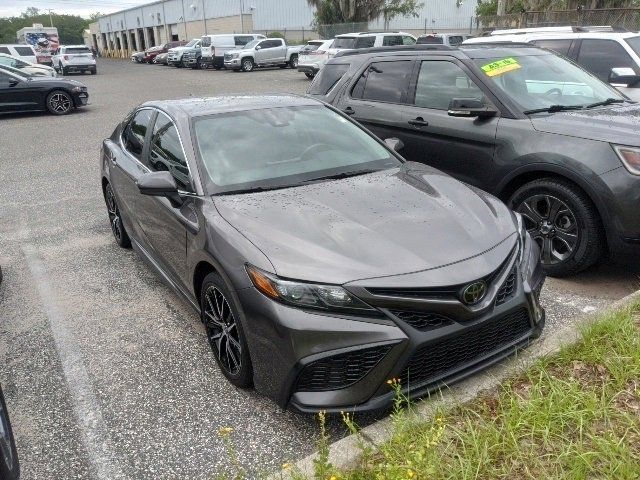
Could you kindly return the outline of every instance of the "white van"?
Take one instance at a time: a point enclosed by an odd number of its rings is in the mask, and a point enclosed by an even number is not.
[[[31,45],[17,44],[5,44],[0,46],[0,52],[20,59],[27,62],[32,63],[37,63],[37,57],[36,53],[34,49]]]
[[[221,69],[224,65],[224,55],[227,51],[242,48],[248,43],[254,40],[267,38],[263,35],[253,34],[219,34],[217,35],[204,35],[201,40],[201,63],[206,66],[211,65],[216,69]]]

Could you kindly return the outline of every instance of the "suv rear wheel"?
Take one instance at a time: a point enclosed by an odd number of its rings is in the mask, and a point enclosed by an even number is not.
[[[529,182],[518,189],[509,200],[509,206],[523,216],[526,228],[540,247],[543,266],[549,276],[563,277],[577,273],[595,264],[603,252],[605,243],[603,228],[596,208],[583,191],[570,182],[553,178],[544,178]]]

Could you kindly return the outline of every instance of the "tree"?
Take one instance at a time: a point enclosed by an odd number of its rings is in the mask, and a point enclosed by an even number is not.
[[[308,4],[316,9],[314,23],[317,25],[332,23],[350,23],[369,22],[377,19],[381,17],[385,18],[385,23],[399,15],[408,16],[418,16],[418,10],[425,4],[417,2],[419,0],[307,0]]]
[[[389,28],[389,24],[392,19],[398,16],[409,17],[409,16],[418,17],[419,11],[424,5],[424,3],[420,3],[416,0],[385,0],[382,9],[382,15],[384,19],[384,28],[385,30]]]
[[[33,7],[29,7],[20,15],[24,18],[28,18],[35,17],[39,15],[40,15],[40,10],[37,8]]]
[[[29,27],[36,22],[48,26],[51,20],[54,26],[58,29],[59,37],[61,43],[72,44],[80,44],[84,43],[83,32],[91,21],[75,15],[62,15],[54,13],[50,17],[48,13],[42,13],[36,8],[30,7],[23,12],[20,16],[5,18],[0,17],[0,43],[12,43],[16,42],[17,31],[24,27]]]

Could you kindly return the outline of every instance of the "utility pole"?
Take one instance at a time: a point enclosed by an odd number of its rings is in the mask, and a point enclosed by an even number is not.
[[[241,28],[241,33],[244,33],[244,19],[243,17],[244,13],[243,0],[240,0],[240,10]]]
[[[498,0],[497,5],[497,14],[498,16],[502,16],[505,15],[506,11],[506,0]]]
[[[48,9],[50,20],[50,26],[53,27],[52,14],[52,9]]]

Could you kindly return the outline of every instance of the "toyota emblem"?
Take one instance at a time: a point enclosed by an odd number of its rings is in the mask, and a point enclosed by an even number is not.
[[[464,303],[468,305],[472,305],[476,304],[483,299],[487,291],[487,287],[485,281],[478,281],[468,285],[464,290],[462,294],[462,299]]]

